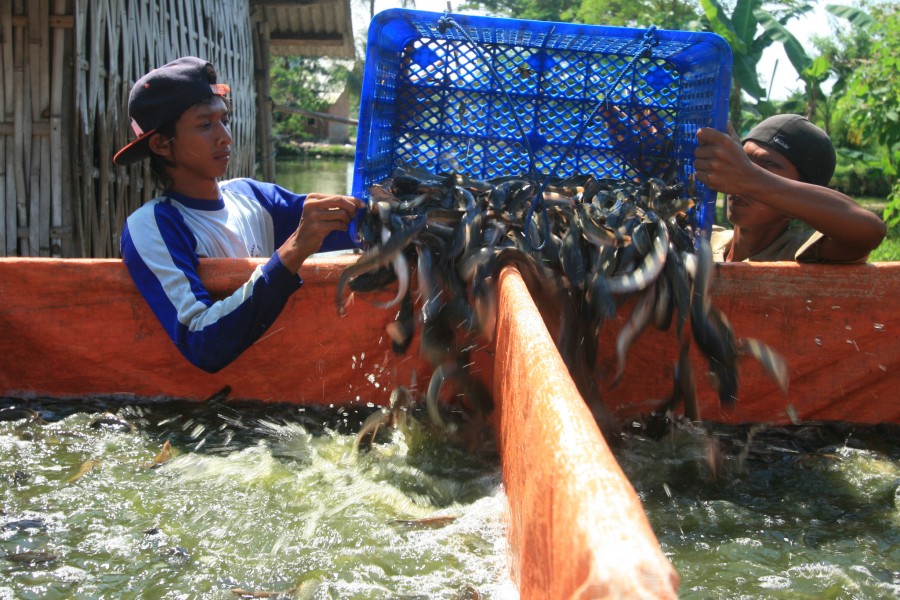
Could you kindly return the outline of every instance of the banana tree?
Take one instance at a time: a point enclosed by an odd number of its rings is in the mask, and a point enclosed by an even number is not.
[[[815,116],[817,98],[822,95],[821,85],[827,79],[831,72],[831,64],[825,57],[811,58],[800,43],[786,28],[785,23],[795,15],[787,16],[777,20],[772,14],[758,8],[754,13],[759,22],[772,40],[782,45],[789,60],[805,85],[807,102],[806,111],[807,118],[811,119]]]
[[[878,151],[883,170],[893,186],[883,216],[890,227],[900,226],[900,133],[900,55],[900,7],[895,3],[887,2],[871,7],[871,15],[850,7],[827,6],[828,12],[847,19],[856,27],[864,27],[872,36],[871,53],[848,77],[839,102],[840,109],[862,140],[866,140],[869,147]]]
[[[732,48],[733,58],[732,74],[733,78],[729,109],[731,121],[737,131],[742,132],[742,92],[746,93],[757,101],[763,99],[766,93],[759,80],[758,67],[763,51],[773,43],[778,42],[785,46],[785,52],[800,74],[813,63],[794,36],[790,34],[784,26],[787,21],[809,10],[810,5],[787,6],[781,17],[776,17],[763,8],[763,0],[738,0],[730,16],[719,0],[699,0],[712,31],[726,39]]]

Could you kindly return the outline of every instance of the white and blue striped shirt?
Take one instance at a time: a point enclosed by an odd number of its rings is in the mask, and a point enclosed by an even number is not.
[[[302,285],[300,278],[284,266],[276,251],[298,226],[306,196],[295,194],[278,186],[249,179],[236,179],[219,183],[220,199],[216,201],[200,200],[169,192],[148,202],[128,217],[121,239],[121,254],[138,288],[179,350],[191,363],[208,372],[215,372],[226,366],[263,334],[279,315],[290,295]],[[256,268],[248,281],[228,297],[214,302],[197,275],[198,258],[217,257],[245,258],[271,256],[266,263]],[[353,248],[347,233],[333,232],[325,239],[320,252]]]

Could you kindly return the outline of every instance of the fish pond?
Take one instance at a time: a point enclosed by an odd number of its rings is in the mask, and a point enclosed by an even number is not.
[[[0,511],[0,598],[235,598],[244,595],[314,598],[505,598],[517,596],[506,567],[505,501],[496,456],[463,453],[417,430],[414,423],[402,431],[383,431],[369,452],[353,452],[361,414],[338,410],[324,411],[277,405],[191,404],[176,402],[118,405],[86,401],[29,403],[38,418],[7,406],[0,414]]]
[[[518,598],[508,576],[505,499],[495,452],[467,453],[438,440],[414,420],[399,430],[383,430],[368,451],[354,453],[355,434],[370,408],[351,410],[224,402],[29,401],[0,401],[0,598],[232,598],[279,593],[291,598]],[[856,427],[846,424],[810,424],[786,428],[703,426],[681,423],[649,434],[646,426],[629,428],[614,444],[620,462],[641,497],[665,553],[680,573],[682,598],[895,598],[900,592],[900,431],[896,426]]]

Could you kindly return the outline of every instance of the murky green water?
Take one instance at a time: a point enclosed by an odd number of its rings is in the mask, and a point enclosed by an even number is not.
[[[356,456],[352,450],[354,435],[365,413],[226,403],[147,403],[125,406],[86,401],[37,403],[43,422],[24,419],[0,424],[0,598],[236,598],[234,591],[287,592],[298,598],[518,598],[507,574],[506,507],[496,457],[490,450],[476,457],[438,441],[420,428],[384,432],[370,452]],[[681,425],[659,436],[627,434],[620,439],[615,452],[641,498],[665,553],[680,573],[682,598],[892,598],[900,596],[900,426],[854,427],[843,423],[784,428]],[[135,426],[134,432],[99,420],[108,409]],[[167,439],[175,451],[173,458],[153,466]],[[403,522],[446,516],[450,519],[410,524]]]
[[[0,598],[236,598],[235,590],[286,592],[301,598],[455,598],[459,597],[516,598],[506,565],[505,504],[495,455],[470,455],[438,442],[418,429],[389,433],[365,455],[351,450],[361,414],[315,413],[310,409],[276,406],[172,403],[133,405],[116,412],[136,427],[135,431],[97,421],[110,406],[46,403],[35,405],[44,421],[0,422],[0,524]],[[174,457],[153,468],[166,440],[174,450]],[[452,517],[434,525],[402,523],[438,516]]]
[[[716,426],[711,430],[684,425],[656,440],[640,436],[626,436],[618,453],[623,469],[633,481],[663,548],[681,575],[681,598],[900,598],[900,426],[859,427],[834,423],[782,428]]]
[[[292,158],[277,161],[275,182],[279,185],[297,193],[306,193],[313,192],[337,194],[350,194],[353,180],[353,161],[340,159]]]

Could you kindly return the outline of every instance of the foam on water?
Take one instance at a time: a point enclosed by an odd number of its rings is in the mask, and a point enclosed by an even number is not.
[[[90,425],[97,413],[75,413],[47,423],[0,423],[2,473],[22,472],[18,483],[5,486],[1,501],[5,520],[40,519],[45,526],[34,531],[1,530],[0,546],[6,554],[28,550],[52,553],[58,558],[42,566],[0,561],[0,596],[90,598],[130,594],[136,597],[228,598],[232,588],[260,591],[292,591],[299,597],[343,598],[452,597],[469,587],[485,598],[517,598],[506,564],[505,501],[496,458],[472,457],[420,436],[413,447],[400,431],[386,437],[366,454],[353,454],[353,434],[304,420],[268,417],[264,409],[255,416],[233,413],[166,416],[158,408],[134,408],[130,417],[140,424],[136,433]],[[440,515],[456,518],[442,527],[420,527],[398,524],[397,520],[415,520]],[[176,456],[156,468],[150,468],[166,439],[170,440]]]

